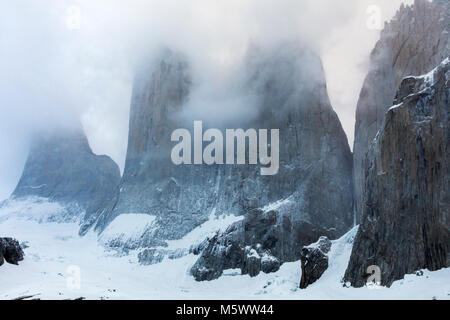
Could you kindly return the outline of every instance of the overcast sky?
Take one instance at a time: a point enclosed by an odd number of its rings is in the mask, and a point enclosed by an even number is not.
[[[350,142],[353,146],[354,115],[359,92],[368,67],[369,54],[379,36],[379,27],[392,17],[402,2],[411,4],[412,0],[247,0],[185,0],[15,0],[3,2],[0,7],[0,199],[8,198],[18,181],[27,155],[29,137],[36,128],[65,124],[76,117],[81,120],[94,153],[110,155],[123,170],[127,143],[129,108],[133,71],[138,61],[162,45],[183,51],[191,58],[197,78],[204,83],[213,82],[235,69],[242,60],[250,40],[269,43],[284,39],[299,38],[322,56],[333,108],[337,111]]]

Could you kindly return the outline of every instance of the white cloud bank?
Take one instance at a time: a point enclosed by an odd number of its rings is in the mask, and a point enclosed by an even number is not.
[[[81,119],[94,152],[109,155],[123,168],[127,143],[129,107],[133,74],[133,69],[141,58],[162,44],[185,52],[192,60],[198,83],[217,82],[234,72],[245,53],[250,40],[266,43],[297,37],[319,52],[323,58],[331,101],[343,124],[351,145],[353,144],[354,116],[358,95],[367,69],[369,54],[379,36],[379,31],[367,27],[367,22],[375,12],[366,12],[371,5],[379,6],[381,21],[390,19],[402,2],[411,4],[412,0],[285,0],[279,1],[257,0],[176,0],[159,1],[151,0],[15,0],[1,3],[0,8],[0,142],[0,199],[8,197],[19,179],[26,157],[29,137],[36,128],[56,125],[68,125],[75,116]]]

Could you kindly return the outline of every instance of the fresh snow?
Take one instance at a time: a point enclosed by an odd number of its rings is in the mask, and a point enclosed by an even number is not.
[[[113,240],[119,240],[124,242],[129,241],[137,241],[143,234],[148,228],[151,228],[156,218],[155,216],[147,214],[133,214],[122,214],[116,217],[108,226],[101,235],[99,239],[102,243],[107,243]]]
[[[436,67],[432,70],[426,74],[419,76],[410,76],[411,78],[420,79],[424,79],[425,84],[429,86],[432,86],[434,83],[434,75],[438,69],[443,67],[450,63],[450,58],[448,57],[447,57]]]
[[[216,211],[217,210],[213,209],[209,216],[209,220],[204,223],[193,230],[182,238],[183,239],[166,241],[168,245],[168,249],[172,250],[177,249],[188,249],[193,245],[199,244],[204,240],[209,237],[210,238],[218,232],[222,232],[226,230],[230,225],[243,219],[243,216],[225,215],[216,216]]]
[[[118,255],[113,251],[104,248],[94,231],[81,238],[78,234],[79,224],[75,222],[59,223],[33,217],[52,215],[52,209],[64,211],[60,205],[41,200],[39,205],[33,202],[22,202],[9,203],[0,208],[0,236],[10,236],[27,243],[25,260],[18,266],[6,264],[0,267],[0,299],[11,299],[26,295],[35,295],[42,299],[66,299],[82,297],[89,299],[450,299],[450,268],[434,272],[424,271],[422,276],[408,275],[402,280],[395,282],[391,288],[345,288],[341,282],[351,253],[352,244],[357,228],[353,229],[340,239],[333,241],[329,256],[329,268],[318,281],[305,290],[298,289],[301,274],[300,262],[286,263],[276,273],[260,275],[254,278],[240,274],[240,270],[226,270],[221,278],[207,282],[196,282],[188,272],[198,257],[190,254],[175,260],[165,258],[161,263],[149,266],[142,266],[137,263],[137,252],[131,251],[129,255]],[[239,218],[232,216],[217,217],[212,214],[209,220],[179,241],[170,242],[168,247],[185,247],[193,243],[202,241],[204,237],[219,229],[223,230],[226,226]],[[116,222],[117,226],[110,226],[109,232],[119,233],[130,230],[138,233],[137,222],[148,225],[151,221],[151,216],[125,215]],[[118,226],[120,221],[128,225]]]
[[[280,200],[269,204],[263,207],[262,210],[262,211],[267,212],[274,210],[275,210],[292,202],[289,197],[286,199]]]

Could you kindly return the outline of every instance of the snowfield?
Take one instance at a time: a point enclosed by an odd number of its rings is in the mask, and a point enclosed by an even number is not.
[[[75,222],[56,222],[53,214],[66,212],[60,205],[40,199],[31,199],[27,201],[9,202],[0,209],[0,237],[14,237],[28,246],[25,250],[25,260],[18,266],[6,264],[0,267],[0,299],[9,299],[31,295],[41,299],[72,299],[82,297],[89,299],[450,299],[450,268],[434,272],[424,270],[422,276],[408,275],[402,280],[395,282],[391,288],[345,288],[341,282],[350,256],[353,241],[357,228],[352,230],[340,239],[334,241],[329,256],[329,268],[318,281],[305,290],[298,289],[301,274],[300,262],[285,263],[278,272],[270,274],[261,274],[254,278],[240,274],[240,270],[227,270],[220,279],[208,282],[196,282],[188,271],[198,257],[190,254],[174,260],[165,258],[161,263],[149,266],[143,266],[137,263],[137,252],[132,251],[129,255],[119,255],[114,251],[103,246],[97,234],[91,232],[83,237],[78,236],[79,225]],[[169,248],[183,248],[188,249],[190,245],[201,241],[210,234],[224,228],[240,218],[231,216],[217,217],[211,214],[210,220],[194,230],[184,238],[169,243]],[[106,236],[118,235],[123,237],[129,231],[134,238],[147,226],[151,225],[153,217],[134,214],[122,216],[111,224]]]
[[[99,241],[104,244],[106,244],[112,241],[131,242],[138,241],[141,236],[147,229],[152,227],[156,217],[151,215],[145,214],[128,214],[126,215],[120,215],[113,220],[104,231],[99,238]]]

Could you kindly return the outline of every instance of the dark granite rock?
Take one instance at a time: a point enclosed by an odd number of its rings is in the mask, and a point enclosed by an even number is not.
[[[355,207],[359,225],[364,210],[363,197],[365,185],[366,155],[373,140],[381,127],[387,109],[391,106],[400,84],[405,77],[413,75],[421,75],[436,67],[444,58],[450,56],[450,2],[446,0],[415,0],[413,6],[402,6],[391,22],[387,23],[381,34],[380,39],[371,53],[369,72],[364,82],[357,105],[355,131],[354,149],[354,169]]]
[[[248,247],[244,249],[242,269],[241,272],[243,274],[247,274],[253,277],[259,274],[261,270],[261,257],[256,250],[251,248],[252,247]]]
[[[189,253],[191,253],[195,255],[198,255],[202,253],[204,249],[208,246],[210,239],[208,238],[198,244],[192,245],[189,250]]]
[[[12,195],[12,198],[21,198],[35,196],[49,199],[70,206],[77,206],[83,214],[80,233],[84,234],[95,221],[102,212],[104,207],[112,200],[120,179],[120,171],[114,161],[107,156],[99,156],[94,154],[89,146],[88,140],[80,126],[75,128],[62,128],[49,131],[41,132],[34,139],[20,180]]]
[[[322,235],[335,238],[345,233],[351,227],[353,220],[352,206],[351,157],[346,138],[338,119],[329,102],[320,57],[296,44],[286,43],[278,47],[261,49],[252,47],[248,55],[247,69],[249,90],[255,92],[260,109],[260,116],[251,127],[280,128],[280,172],[274,177],[260,177],[250,170],[235,169],[237,181],[251,181],[256,195],[255,208],[247,203],[244,219],[235,223],[224,232],[211,239],[191,271],[197,280],[218,278],[224,270],[238,268],[244,273],[255,274],[263,269],[256,254],[249,257],[248,252],[254,250],[261,257],[267,255],[275,258],[278,262],[273,267],[264,270],[276,271],[280,263],[299,260],[302,246],[315,241]]]
[[[0,238],[0,266],[4,264],[4,260],[8,263],[18,265],[18,263],[24,259],[24,253],[18,241],[14,239],[10,238]]]
[[[217,180],[220,175],[219,167],[213,166],[174,165],[171,159],[171,151],[175,143],[170,140],[173,130],[186,127],[179,115],[188,98],[191,88],[191,78],[189,65],[185,56],[180,53],[164,50],[157,61],[144,66],[137,72],[134,83],[130,113],[129,140],[124,173],[112,205],[105,208],[105,213],[97,223],[97,228],[101,233],[118,215],[132,213],[148,214],[156,216],[156,222],[134,246],[144,248],[164,245],[164,240],[171,240],[180,238],[208,219],[218,197]],[[190,122],[188,129],[194,124]]]
[[[301,275],[300,288],[303,289],[307,288],[308,286],[318,280],[322,275],[328,268],[328,257],[327,255],[331,247],[331,241],[325,237],[321,237],[317,243],[307,246],[303,247],[301,254],[301,268],[302,272]]]
[[[450,266],[450,161],[450,61],[448,57],[440,66],[426,76],[405,78],[401,85],[392,108],[386,113],[384,121],[371,147],[366,160],[365,188],[363,195],[363,220],[356,237],[349,264],[345,274],[345,281],[349,281],[355,288],[365,285],[367,268],[373,264],[381,268],[381,284],[388,286],[405,275],[421,269],[436,270]]]

